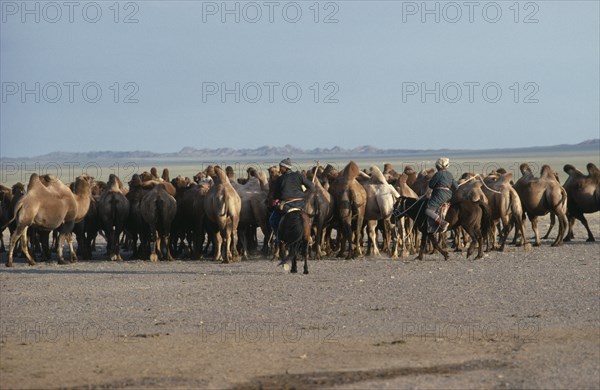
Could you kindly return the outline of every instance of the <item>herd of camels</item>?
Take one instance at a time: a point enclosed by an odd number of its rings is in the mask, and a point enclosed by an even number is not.
[[[49,175],[32,174],[26,188],[20,182],[9,188],[0,185],[0,237],[7,226],[11,232],[6,265],[11,267],[19,241],[22,254],[32,266],[38,253],[46,260],[51,259],[50,233],[54,232],[52,245],[57,251],[59,264],[66,264],[62,247],[68,243],[71,262],[80,258],[91,259],[97,235],[102,234],[107,241],[106,254],[112,260],[121,260],[121,248],[132,250],[132,258],[152,260],[210,256],[216,261],[231,262],[247,257],[250,250],[285,253],[286,247],[270,248],[271,228],[268,221],[270,212],[269,189],[279,175],[275,166],[266,173],[249,169],[246,177],[236,179],[230,167],[210,166],[192,178],[178,176],[171,180],[167,168],[160,177],[156,169],[133,176],[126,186],[112,173],[106,183],[85,175],[80,176],[69,186]],[[436,171],[431,169],[418,172],[408,166],[399,174],[387,163],[382,172],[376,165],[361,171],[355,162],[350,161],[342,171],[317,165],[304,173],[316,186],[306,194],[305,225],[306,255],[319,259],[337,252],[337,256],[349,259],[367,254],[376,256],[383,252],[392,257],[414,255],[420,240],[425,248],[426,235],[419,236],[414,212],[409,212],[408,199],[426,199],[429,189],[427,183]],[[535,176],[527,164],[520,165],[521,177],[516,180],[502,168],[484,175],[464,174],[459,181],[459,189],[454,193],[446,219],[451,222],[452,242],[457,250],[470,241],[468,256],[476,246],[480,257],[486,241],[486,250],[503,250],[510,231],[515,230],[513,243],[530,251],[531,245],[526,238],[525,217],[530,219],[535,237],[533,246],[541,243],[537,225],[538,217],[551,214],[551,228],[558,220],[558,232],[552,245],[557,246],[573,238],[573,223],[579,219],[588,232],[587,241],[595,241],[584,214],[600,211],[600,170],[589,162],[586,175],[570,164],[563,166],[568,177],[561,185],[557,173],[547,165],[542,166],[539,176]],[[257,229],[262,231],[264,240],[259,249]],[[0,251],[7,251],[2,240]]]

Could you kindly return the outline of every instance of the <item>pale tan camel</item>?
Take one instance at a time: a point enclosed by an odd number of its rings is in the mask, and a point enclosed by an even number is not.
[[[491,210],[492,226],[490,233],[493,248],[496,248],[496,236],[495,232],[498,221],[502,221],[502,230],[500,234],[500,242],[499,251],[503,251],[505,244],[507,238],[514,224],[517,231],[520,232],[521,240],[518,246],[521,246],[527,251],[531,250],[531,246],[527,241],[525,234],[525,224],[523,218],[523,208],[518,194],[511,184],[512,177],[512,173],[506,173],[502,174],[494,172],[488,175],[484,180],[485,185],[482,189],[486,196]]]
[[[393,211],[395,202],[400,196],[394,187],[388,183],[385,177],[377,166],[370,166],[370,177],[368,181],[362,183],[367,195],[367,200],[364,220],[366,223],[368,236],[370,240],[370,246],[372,255],[377,256],[381,255],[377,243],[377,235],[376,228],[379,220],[383,220],[384,226],[384,241],[383,250],[391,257],[397,257],[397,245],[392,252],[391,245],[392,224],[390,218]]]
[[[91,178],[84,175],[77,177],[75,187],[75,194],[67,186],[58,179],[46,176],[43,183],[38,175],[34,173],[30,178],[26,194],[20,199],[15,208],[14,218],[17,226],[11,237],[8,257],[6,266],[11,267],[13,263],[13,253],[16,243],[20,239],[22,250],[31,266],[36,264],[29,253],[27,242],[27,231],[30,225],[43,230],[53,230],[59,228],[58,247],[59,264],[66,264],[63,257],[63,244],[66,239],[69,245],[72,263],[77,259],[74,249],[71,235],[74,225],[85,217],[90,205],[91,195],[90,186]]]
[[[552,212],[557,216],[559,224],[559,232],[552,246],[557,246],[562,245],[564,236],[566,232],[568,223],[566,215],[567,193],[557,180],[555,173],[548,165],[543,165],[541,169],[541,174],[539,178],[534,177],[533,173],[527,164],[521,164],[520,169],[523,176],[515,183],[514,187],[519,195],[524,211],[530,219],[535,236],[535,246],[540,246],[540,241],[537,224],[537,218]]]
[[[207,193],[205,199],[205,211],[207,219],[216,225],[216,231],[214,235],[214,260],[226,263],[238,260],[239,256],[236,248],[237,240],[237,231],[240,218],[241,206],[241,198],[230,182],[224,171],[219,167],[214,167],[214,184]],[[225,242],[225,256],[223,256],[221,249],[224,240]]]

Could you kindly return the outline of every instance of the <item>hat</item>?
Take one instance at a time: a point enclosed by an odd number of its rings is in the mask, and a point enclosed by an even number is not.
[[[291,158],[287,158],[283,160],[279,163],[279,165],[284,167],[288,169],[292,169],[292,163],[290,159]]]
[[[441,157],[437,160],[436,165],[436,167],[439,169],[444,169],[448,167],[450,162],[448,158],[446,157]]]

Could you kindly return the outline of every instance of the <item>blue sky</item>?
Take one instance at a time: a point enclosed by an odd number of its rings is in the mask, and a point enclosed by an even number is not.
[[[370,145],[383,148],[490,148],[575,143],[599,136],[599,24],[599,1],[471,2],[338,1],[256,2],[149,1],[125,2],[104,1],[90,2],[18,2],[0,1],[0,78],[2,85],[0,128],[0,157],[34,156],[54,151],[135,150],[174,152],[185,146],[240,148],[290,144],[303,148]]]

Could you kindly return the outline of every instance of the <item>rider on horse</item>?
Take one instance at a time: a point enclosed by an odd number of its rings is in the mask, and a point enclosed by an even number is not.
[[[428,217],[432,218],[439,227],[439,232],[445,232],[448,227],[448,223],[439,216],[437,212],[438,208],[443,204],[449,201],[453,193],[458,187],[458,185],[453,176],[447,169],[450,161],[447,157],[442,157],[437,160],[436,165],[437,170],[438,170],[429,182],[429,187],[432,188],[432,193],[426,208],[425,213]]]
[[[292,163],[290,159],[286,158],[279,163],[280,175],[275,183],[273,193],[273,203],[274,209],[270,217],[270,223],[272,228],[275,233],[275,239],[278,240],[278,229],[282,216],[289,210],[293,208],[298,208],[304,210],[305,204],[305,194],[302,185],[308,190],[314,189],[314,184],[304,176],[297,172],[292,171]]]

